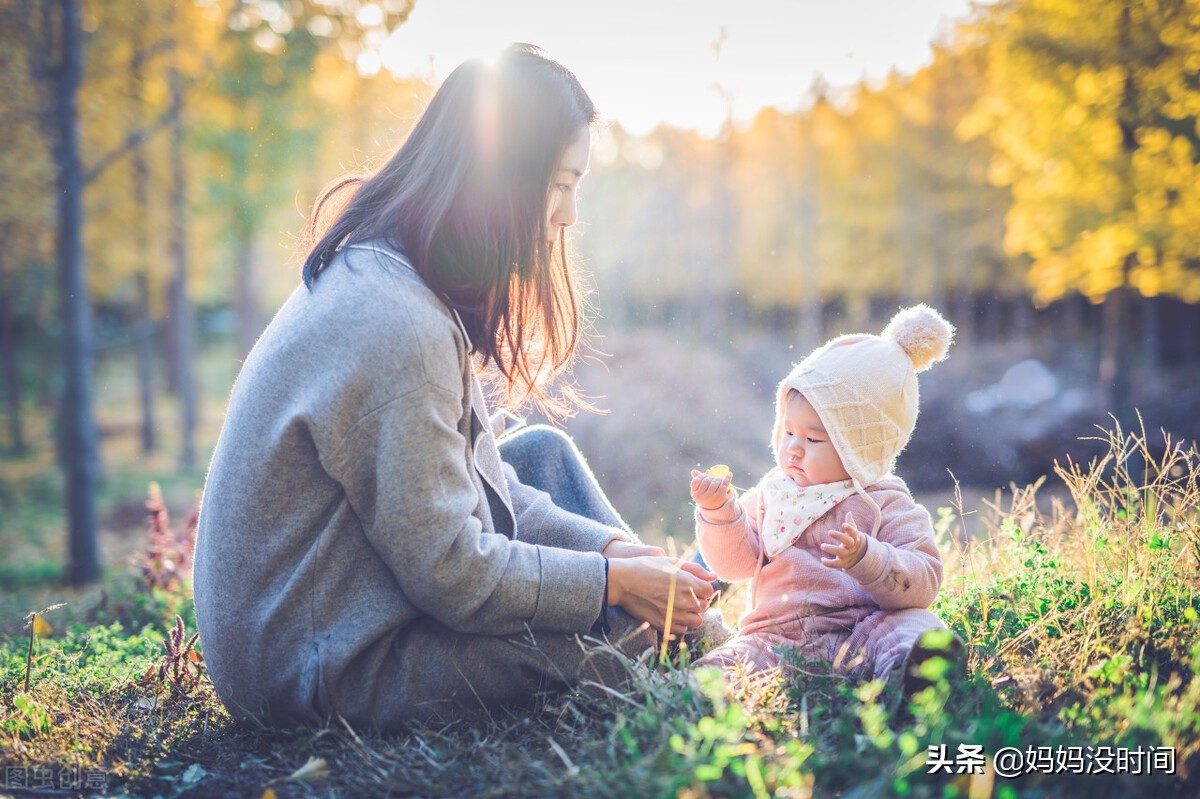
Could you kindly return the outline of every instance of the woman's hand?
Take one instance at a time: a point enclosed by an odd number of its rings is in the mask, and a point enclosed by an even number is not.
[[[711,581],[718,579],[716,575],[694,562],[681,562],[664,556],[640,556],[628,558],[610,559],[608,605],[621,607],[636,619],[647,622],[656,629],[665,630],[667,622],[667,607],[671,605],[670,633],[681,635],[686,629],[700,627],[701,616],[707,609],[714,592]]]
[[[601,551],[602,555],[611,559],[616,558],[629,558],[643,556],[665,556],[665,551],[659,547],[630,542],[620,539],[614,539]]]

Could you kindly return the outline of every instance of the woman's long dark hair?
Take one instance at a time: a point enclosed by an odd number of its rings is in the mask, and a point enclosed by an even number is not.
[[[548,380],[569,366],[581,338],[583,304],[561,232],[554,253],[548,244],[547,211],[551,180],[567,147],[597,118],[593,103],[572,73],[531,45],[510,45],[493,64],[469,60],[454,70],[442,85],[402,146],[383,166],[369,176],[346,176],[333,183],[317,200],[307,233],[312,245],[303,267],[303,280],[310,289],[342,245],[380,239],[406,255],[428,286],[460,314],[482,368],[492,364],[502,376],[500,394],[510,407],[531,398],[547,411],[569,411],[569,403],[552,400],[543,389]],[[574,396],[567,386],[561,391],[568,399]]]

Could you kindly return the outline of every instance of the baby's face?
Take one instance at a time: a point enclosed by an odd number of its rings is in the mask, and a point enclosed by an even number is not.
[[[784,418],[784,428],[777,455],[777,464],[797,485],[804,486],[835,482],[850,478],[816,411],[806,398],[800,393],[792,393],[787,402]]]

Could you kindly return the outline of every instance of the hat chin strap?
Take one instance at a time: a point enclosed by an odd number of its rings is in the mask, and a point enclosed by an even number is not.
[[[870,496],[856,476],[851,475],[852,484],[859,495],[863,497],[872,508],[874,512],[875,517],[871,532],[871,537],[876,537],[882,523],[882,513],[881,508],[874,498]]]

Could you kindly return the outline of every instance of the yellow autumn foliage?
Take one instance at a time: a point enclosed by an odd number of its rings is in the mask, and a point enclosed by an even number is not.
[[[1165,293],[1193,302],[1200,294],[1200,97],[1196,76],[1200,65],[1200,0],[1169,4],[1131,4],[1077,0],[1009,0],[986,8],[982,24],[988,44],[988,80],[986,90],[961,128],[967,136],[986,136],[998,151],[989,174],[994,181],[1012,187],[1014,201],[1008,211],[1005,248],[1010,257],[1030,258],[1029,282],[1038,302],[1047,303],[1075,291],[1097,303],[1118,287],[1128,286],[1149,297]]]

